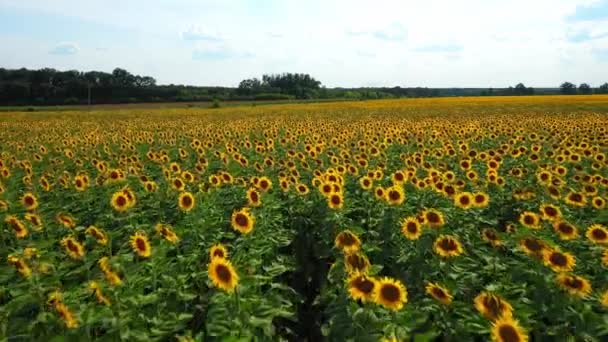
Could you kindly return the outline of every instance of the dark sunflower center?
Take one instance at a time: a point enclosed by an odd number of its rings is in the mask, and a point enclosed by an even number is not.
[[[232,274],[228,268],[224,265],[220,265],[222,264],[216,266],[216,273],[219,279],[224,283],[228,283],[230,282],[232,278]]]
[[[400,173],[396,173],[395,175],[395,179],[398,181],[402,181],[404,178],[404,176]]]
[[[259,197],[258,196],[257,192],[251,192],[250,197],[252,202],[258,202]]]
[[[507,342],[517,342],[521,341],[521,339],[516,329],[512,325],[506,324],[505,325],[501,325],[498,330],[498,334],[501,338],[502,341]]]
[[[485,200],[485,196],[481,195],[476,195],[475,198],[475,202],[479,204],[484,202]]]
[[[177,179],[174,183],[175,187],[180,188],[182,187],[182,182],[178,180]]]
[[[354,287],[358,289],[360,291],[366,294],[370,294],[373,290],[374,288],[374,284],[371,280],[367,279],[364,277],[360,277],[356,279],[354,283]]]
[[[333,195],[331,198],[331,200],[332,204],[337,205],[339,205],[341,202],[341,200],[339,196],[337,195]]]
[[[573,233],[574,230],[573,227],[566,223],[560,223],[558,226],[558,230],[563,233],[565,234],[569,234]]]
[[[459,198],[459,202],[463,205],[468,205],[470,202],[470,198],[467,196],[463,196]]]
[[[528,239],[524,241],[525,247],[534,252],[537,252],[543,249],[543,245],[541,243],[534,239]]]
[[[122,207],[126,205],[127,201],[125,197],[123,196],[118,196],[116,200],[116,202],[117,206]]]
[[[34,199],[32,197],[28,196],[24,199],[26,205],[29,206],[33,205],[34,203]]]
[[[67,246],[69,250],[73,252],[77,252],[78,251],[78,247],[73,241],[69,240],[67,242]]]
[[[247,216],[241,213],[238,213],[235,218],[235,221],[237,225],[242,227],[246,227],[248,223],[248,219]]]
[[[147,250],[146,245],[144,239],[140,238],[138,238],[134,241],[136,242],[137,249],[142,252],[146,251]]]
[[[546,207],[545,210],[545,214],[550,217],[553,217],[557,216],[557,210],[555,208],[551,207]]]
[[[394,201],[396,201],[400,199],[401,198],[401,194],[397,191],[395,190],[391,190],[389,193],[389,198]]]
[[[574,202],[581,202],[582,200],[582,195],[581,195],[577,193],[570,195],[570,199]]]
[[[608,237],[607,233],[604,230],[595,228],[597,229],[595,229],[592,230],[592,235],[594,239],[599,240],[606,240]]]
[[[213,256],[216,257],[224,258],[224,252],[220,249],[215,249],[213,253]]]
[[[384,194],[383,190],[379,189],[377,190],[376,191],[377,196],[378,196],[382,197]]]
[[[549,259],[551,263],[551,264],[562,267],[567,265],[568,261],[568,260],[565,255],[564,255],[560,253],[552,253]]]
[[[447,238],[440,240],[439,246],[442,247],[440,248],[446,251],[453,251],[457,250],[457,246],[456,242],[451,239]]]
[[[354,254],[349,256],[348,255],[347,261],[349,265],[355,269],[360,270],[364,269],[366,265],[364,258],[358,255]]]
[[[418,231],[418,226],[413,222],[408,222],[406,228],[409,233],[417,233]]]
[[[487,230],[483,232],[485,236],[488,240],[497,240],[498,238],[498,237],[495,232],[490,230]]]
[[[182,202],[183,206],[188,207],[190,207],[192,204],[192,198],[189,196],[185,196],[182,198]]]
[[[566,278],[565,284],[566,286],[571,288],[574,289],[581,289],[583,286],[583,282],[579,279],[577,278],[571,277],[567,279]]]
[[[340,236],[339,241],[341,245],[346,246],[351,246],[355,244],[356,242],[356,241],[353,235],[349,233],[342,233]]]
[[[533,217],[529,215],[525,215],[524,218],[524,223],[528,225],[531,225],[535,223],[535,221],[534,217]]]
[[[489,313],[491,317],[499,317],[502,311],[502,305],[501,300],[493,296],[490,296],[484,299],[484,306],[487,310]]]
[[[390,302],[395,302],[399,301],[400,297],[400,289],[396,286],[392,284],[386,284],[382,286],[380,293],[382,298],[387,301]]]
[[[427,212],[426,219],[427,219],[429,223],[439,223],[440,221],[440,217],[437,213],[433,212],[429,212],[428,214]]]
[[[439,299],[445,299],[448,297],[446,293],[441,289],[436,287],[433,287],[431,290],[433,296]]]

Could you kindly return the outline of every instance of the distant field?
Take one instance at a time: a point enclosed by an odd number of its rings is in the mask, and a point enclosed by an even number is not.
[[[7,111],[0,113],[0,340],[17,341],[407,341],[527,341],[608,341],[608,95],[585,96],[487,97],[412,99],[345,102],[230,106],[214,110],[182,103],[55,108],[31,112]]]

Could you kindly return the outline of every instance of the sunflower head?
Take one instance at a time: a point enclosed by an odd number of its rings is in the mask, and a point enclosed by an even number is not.
[[[558,274],[556,280],[559,286],[568,293],[573,296],[580,297],[586,297],[590,295],[592,291],[591,285],[589,281],[582,277],[574,275],[570,275],[565,273],[560,273],[562,274]]]
[[[422,232],[422,225],[416,217],[409,217],[401,221],[401,232],[407,239],[412,240],[417,240],[421,236]]]
[[[423,212],[425,223],[429,226],[433,228],[438,228],[444,225],[445,223],[444,217],[442,213],[438,210],[434,209],[428,209]]]
[[[448,289],[436,283],[428,283],[425,288],[425,292],[436,300],[445,305],[449,305],[452,301],[453,298]]]
[[[70,237],[66,237],[61,240],[61,244],[70,257],[74,259],[80,259],[84,256],[85,252],[84,248],[74,237],[68,236]]]
[[[239,277],[232,265],[227,259],[215,257],[211,259],[211,261],[208,266],[208,275],[213,284],[217,287],[227,292],[233,292],[237,285],[238,285]]]
[[[494,320],[498,319],[502,317],[511,317],[513,309],[511,305],[504,299],[498,295],[493,293],[487,292],[483,292],[474,299],[474,304],[476,309],[486,318],[490,320]]]
[[[408,295],[406,287],[398,280],[385,277],[379,280],[374,290],[374,301],[378,304],[383,306],[388,309],[394,310],[396,311],[402,309],[408,300]]]
[[[214,259],[215,258],[220,258],[227,259],[228,257],[228,252],[225,246],[219,243],[212,246],[209,251],[210,260]]]
[[[21,199],[21,202],[25,209],[29,211],[35,210],[38,206],[38,201],[34,194],[33,194],[29,192],[25,193]]]
[[[373,295],[377,285],[377,281],[373,278],[363,274],[355,273],[349,277],[347,281],[347,285],[350,297],[355,300],[360,300],[364,302],[373,300]]]
[[[443,257],[454,257],[459,255],[463,253],[463,249],[461,244],[454,236],[448,235],[440,235],[435,241],[433,246],[434,252]]]
[[[482,230],[481,235],[483,240],[488,243],[494,247],[497,247],[503,244],[499,236],[495,229],[490,228],[486,228]]]
[[[364,254],[360,253],[350,253],[346,254],[344,260],[346,268],[349,273],[359,273],[366,274],[370,266],[370,263],[368,259]]]
[[[231,219],[231,224],[234,229],[244,234],[249,234],[253,230],[255,221],[254,217],[247,208],[243,208],[243,209],[233,212]]]
[[[589,226],[585,234],[588,239],[595,244],[606,245],[608,244],[608,228],[600,224],[594,224]]]
[[[357,235],[348,230],[344,230],[338,234],[335,239],[335,246],[343,252],[346,253],[350,253],[358,251],[360,248],[361,244],[360,240]]]
[[[385,197],[388,203],[392,205],[399,205],[403,203],[405,199],[405,195],[403,190],[401,186],[392,186],[387,189],[386,190],[386,195]]]
[[[337,192],[333,192],[328,196],[327,200],[329,208],[334,209],[340,209],[343,207],[344,203],[344,199],[342,194]]]
[[[545,249],[543,252],[543,260],[545,265],[549,267],[555,272],[569,272],[573,270],[576,263],[575,257],[572,254],[558,251],[558,250]]]
[[[468,192],[460,192],[462,193],[457,193],[454,197],[454,205],[459,208],[464,209],[468,209],[472,207],[474,202],[474,199],[472,194]]]
[[[560,219],[562,215],[561,210],[557,206],[550,204],[542,204],[540,208],[540,212],[544,220],[547,220],[552,222]]]
[[[521,213],[519,218],[519,222],[524,226],[528,228],[535,229],[539,229],[541,228],[540,223],[540,219],[538,215],[536,213],[528,211],[524,211],[526,212]]]
[[[493,341],[500,342],[528,342],[528,337],[527,332],[521,327],[517,321],[510,317],[501,317],[493,322],[491,332]]]
[[[570,240],[575,239],[578,235],[578,229],[574,226],[568,222],[563,220],[558,220],[553,223],[553,227],[554,231],[558,234],[561,240]]]
[[[130,237],[130,241],[133,251],[139,256],[143,258],[149,258],[151,255],[151,246],[145,233],[140,230]]]
[[[181,210],[185,212],[189,212],[190,211],[194,208],[195,204],[195,199],[192,193],[188,192],[181,192],[178,198],[178,205]]]

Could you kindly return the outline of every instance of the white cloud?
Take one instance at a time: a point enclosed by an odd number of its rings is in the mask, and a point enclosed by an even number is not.
[[[210,41],[220,41],[224,39],[221,36],[221,35],[202,26],[198,25],[191,25],[180,33],[182,39],[195,41],[199,40]]]
[[[59,55],[73,55],[78,53],[80,49],[79,48],[77,44],[73,42],[61,42],[54,46],[49,52],[50,54]]]

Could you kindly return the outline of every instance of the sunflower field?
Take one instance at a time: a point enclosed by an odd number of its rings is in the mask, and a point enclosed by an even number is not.
[[[608,341],[608,96],[418,99],[200,109],[141,109],[70,112],[0,113],[0,336],[2,341],[481,341]]]

